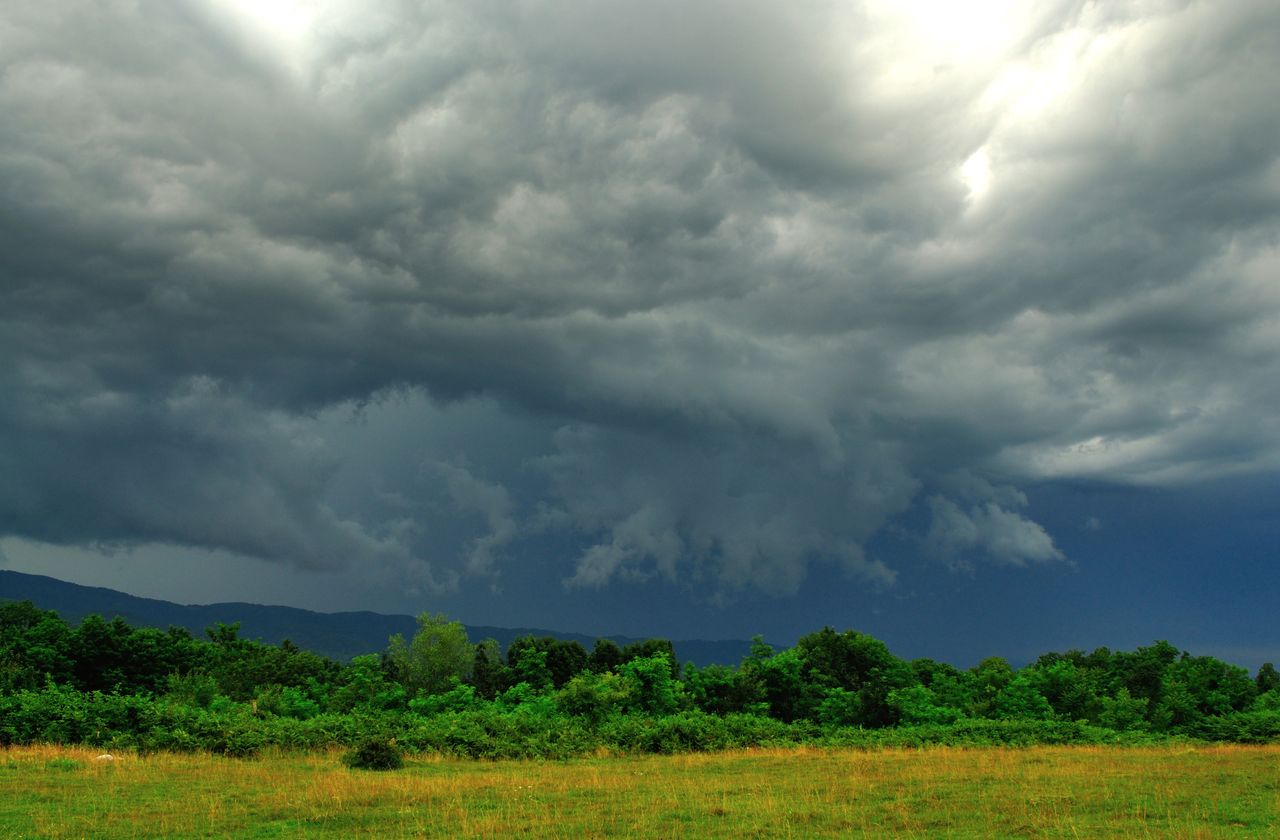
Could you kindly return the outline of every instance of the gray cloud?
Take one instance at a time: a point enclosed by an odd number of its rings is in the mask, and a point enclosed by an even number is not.
[[[572,526],[593,538],[566,583],[571,586],[600,586],[617,577],[643,579],[656,574],[673,581],[691,577],[736,587],[752,585],[778,594],[796,591],[809,561],[825,560],[879,584],[892,583],[894,573],[879,562],[865,558],[861,545],[888,517],[907,508],[916,484],[891,458],[868,449],[855,466],[822,468],[803,444],[785,444],[745,433],[726,435],[718,441],[663,439],[636,432],[606,432],[594,427],[565,427],[556,436],[556,452],[541,459],[537,466],[549,475],[552,523]]]
[[[795,592],[811,563],[830,562],[877,586],[894,577],[864,546],[917,503],[932,515],[924,541],[949,563],[962,555],[1018,565],[1064,558],[1013,487],[1075,475],[1124,482],[1182,482],[1280,466],[1280,256],[1274,231],[1280,206],[1279,111],[1270,88],[1280,66],[1280,14],[1259,3],[1035,4],[1035,11],[978,4],[959,17],[943,3],[914,20],[887,4],[559,4],[330,4],[271,30],[226,6],[193,1],[87,8],[70,21],[46,4],[12,3],[0,42],[0,352],[0,522],[4,533],[53,543],[154,542],[228,550],[309,568],[371,562],[440,589],[500,576],[523,540],[556,533],[582,545],[561,576],[573,588],[657,577],[718,591]]]
[[[307,569],[334,569],[358,556],[374,563],[402,565],[407,558],[394,532],[405,524],[390,522],[375,532],[335,512],[314,490],[327,482],[335,466],[333,457],[305,424],[281,412],[263,412],[208,379],[198,378],[181,384],[163,400],[142,401],[131,395],[104,389],[82,379],[56,379],[56,372],[26,370],[11,391],[38,391],[35,398],[0,411],[0,437],[15,444],[6,448],[0,488],[0,520],[6,532],[43,540],[106,544],[157,541],[207,548],[222,548],[253,556],[277,558]],[[430,581],[429,569],[419,573]]]
[[[478,575],[492,574],[499,559],[498,554],[520,534],[520,525],[513,515],[511,498],[505,487],[478,479],[462,464],[436,463],[429,465],[429,469],[443,479],[447,492],[459,510],[479,514],[489,530],[471,541],[466,554],[466,572]]]
[[[965,510],[951,500],[941,496],[932,496],[928,498],[931,520],[925,543],[933,553],[949,565],[962,568],[970,566],[963,554],[979,549],[998,562],[1020,566],[1028,564],[1064,560],[1064,555],[1055,546],[1052,539],[1041,526],[1014,511],[1006,510],[994,502],[977,505]]]

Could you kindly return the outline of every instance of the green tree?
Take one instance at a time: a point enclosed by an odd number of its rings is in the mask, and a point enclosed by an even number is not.
[[[128,693],[162,694],[166,689],[168,676],[173,673],[188,672],[199,660],[196,642],[185,629],[173,627],[163,631],[155,628],[136,628],[122,639],[121,654],[122,662],[121,669],[126,677],[122,689]]]
[[[683,686],[672,675],[672,666],[667,653],[660,651],[650,656],[632,658],[622,666],[620,676],[625,686],[627,699],[640,711],[656,715],[667,715],[676,711],[684,704]]]
[[[1132,698],[1127,688],[1121,687],[1115,697],[1101,697],[1101,709],[1097,721],[1103,726],[1119,731],[1144,731],[1148,726],[1146,715],[1148,702],[1146,698]]]
[[[808,687],[807,694],[810,698],[827,698],[819,701],[842,710],[837,714],[849,714],[851,709],[857,709],[856,718],[846,722],[871,727],[893,726],[898,720],[896,706],[888,699],[891,692],[908,687],[917,681],[909,665],[891,653],[883,642],[869,635],[850,630],[838,633],[828,626],[819,631],[802,637],[795,649],[803,661],[804,681]],[[856,703],[850,705],[840,693],[832,693],[833,688],[856,694]]]
[[[955,718],[963,717],[973,705],[973,698],[966,674],[950,664],[937,662],[928,658],[913,660],[910,664],[917,681],[930,692],[930,704],[953,711]],[[914,694],[915,699],[919,699],[920,695]]]
[[[1069,720],[1096,720],[1101,710],[1100,698],[1095,693],[1090,675],[1080,669],[1073,659],[1051,655],[1041,656],[1035,665],[1023,671],[1037,692],[1047,700],[1058,718]]]
[[[1168,666],[1163,679],[1161,700],[1154,714],[1158,727],[1184,731],[1193,730],[1208,717],[1221,716],[1248,708],[1257,697],[1257,686],[1245,669],[1225,663],[1212,657],[1195,657],[1185,654],[1179,660]]]
[[[551,673],[553,684],[557,689],[567,684],[569,680],[586,669],[589,657],[587,651],[578,641],[554,639],[548,648],[547,666]]]
[[[1261,694],[1275,690],[1280,690],[1280,674],[1271,662],[1266,662],[1259,669],[1255,678],[1255,683],[1258,693]]]
[[[712,714],[723,715],[734,713],[755,713],[764,714],[768,711],[759,685],[753,681],[741,670],[715,664],[700,668],[690,664],[685,666],[683,682],[687,694],[695,707]]]
[[[1142,647],[1131,653],[1112,653],[1106,665],[1107,671],[1104,677],[1104,695],[1117,696],[1120,687],[1127,688],[1132,698],[1142,698],[1148,700],[1148,715],[1156,714],[1166,687],[1165,673],[1180,656],[1178,649],[1168,642],[1161,639],[1150,646]]]
[[[998,719],[1025,719],[1044,720],[1053,718],[1054,714],[1052,707],[1046,698],[1038,691],[1034,680],[1028,669],[1018,673],[999,691],[992,702],[990,714]]]
[[[568,641],[549,636],[540,637],[524,636],[513,640],[507,651],[508,667],[516,668],[526,650],[537,650],[545,654],[545,663],[553,687],[558,689],[564,686],[574,676],[588,667],[589,657],[584,647],[578,641]]]
[[[390,638],[387,652],[398,681],[411,693],[420,692],[428,694],[442,693],[451,689],[455,680],[466,680],[471,674],[475,659],[475,647],[470,643],[465,629],[460,622],[450,620],[443,614],[432,615],[425,612],[417,617],[418,629],[411,641],[406,642],[400,633]]]
[[[0,603],[0,693],[15,691],[22,689],[36,689],[45,684],[47,678],[57,683],[71,682],[75,661],[72,644],[72,630],[55,612],[42,610],[29,601]]]
[[[77,686],[81,691],[113,691],[127,682],[124,657],[124,640],[131,632],[131,628],[118,616],[111,623],[96,615],[88,615],[72,634],[71,645],[76,654],[74,673]]]
[[[516,660],[512,668],[514,674],[519,683],[523,683],[536,693],[542,693],[552,688],[553,684],[551,672],[547,665],[548,651],[534,646],[524,646],[516,650]]]
[[[327,684],[334,680],[341,668],[337,663],[308,651],[302,650],[287,640],[278,646],[238,637],[239,623],[229,625],[219,624],[205,631],[212,643],[204,646],[202,666],[217,680],[221,693],[235,700],[247,701],[255,698],[261,689],[271,685],[308,687],[315,683]]]
[[[968,677],[973,703],[972,712],[978,717],[990,717],[994,715],[996,699],[1000,693],[1013,679],[1013,669],[1003,657],[988,657],[970,670]]]
[[[659,655],[665,656],[671,671],[672,678],[678,680],[680,676],[680,664],[670,640],[657,638],[651,638],[645,640],[628,644],[622,651],[624,663],[637,658],[649,658]]]
[[[814,696],[805,682],[804,662],[796,649],[789,649],[775,654],[771,646],[765,644],[758,635],[753,641],[751,653],[743,662],[741,669],[748,683],[750,692],[762,698],[770,716],[786,722],[813,717],[819,698]]]
[[[574,676],[556,696],[555,701],[558,708],[565,713],[583,718],[596,725],[610,714],[625,707],[628,701],[629,684],[625,679],[611,672],[599,673],[588,670]]]
[[[930,724],[952,724],[963,715],[962,707],[948,706],[941,702],[931,689],[921,684],[913,684],[906,687],[892,690],[888,696],[888,701],[896,711],[900,723],[907,725]]]
[[[406,700],[404,687],[396,682],[388,682],[381,658],[376,654],[365,654],[354,657],[340,674],[338,684],[330,693],[329,705],[335,712],[346,713],[362,707],[375,709],[398,708],[404,705]]]
[[[598,674],[609,672],[616,672],[623,661],[623,653],[621,647],[614,640],[601,638],[596,640],[588,661],[588,668]]]
[[[500,646],[495,639],[490,638],[482,641],[476,646],[470,682],[475,688],[478,696],[487,700],[492,700],[499,694],[509,688],[512,682],[510,670],[502,661]]]
[[[471,684],[457,682],[455,678],[453,686],[446,692],[422,696],[409,701],[408,705],[411,711],[424,715],[433,715],[445,712],[460,712],[470,710],[478,707],[479,703],[475,687]]]

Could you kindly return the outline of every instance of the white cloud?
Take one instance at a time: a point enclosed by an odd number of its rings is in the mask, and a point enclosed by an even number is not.
[[[1042,526],[1013,511],[1006,510],[993,502],[962,508],[954,502],[941,496],[931,496],[928,501],[931,514],[931,520],[925,543],[933,555],[953,566],[963,568],[971,564],[965,553],[979,550],[996,562],[1014,566],[1061,561],[1066,559]]]

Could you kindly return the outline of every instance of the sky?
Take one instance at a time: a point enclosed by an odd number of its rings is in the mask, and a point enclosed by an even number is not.
[[[441,611],[469,623],[678,638],[746,638],[758,633],[783,646],[824,625],[876,634],[898,653],[970,665],[990,654],[1024,662],[1047,650],[1135,647],[1158,639],[1253,667],[1280,655],[1280,99],[1280,5],[1252,0],[701,2],[307,2],[303,0],[112,0],[67,13],[54,3],[6,0],[0,40],[0,567],[187,603],[240,600],[328,610]]]

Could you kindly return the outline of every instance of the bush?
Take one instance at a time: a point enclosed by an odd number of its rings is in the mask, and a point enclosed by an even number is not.
[[[450,689],[442,693],[422,695],[408,701],[408,708],[417,715],[430,716],[446,712],[458,712],[476,708],[481,701],[477,698],[475,688],[468,684],[460,683],[455,678]]]
[[[343,757],[343,762],[348,766],[353,768],[375,770],[389,770],[402,768],[404,764],[403,757],[400,751],[392,741],[383,739],[373,738],[364,741],[358,746]]]
[[[1206,718],[1191,735],[1209,740],[1251,744],[1265,744],[1280,741],[1280,712],[1270,711],[1249,711],[1234,713],[1218,717]]]

